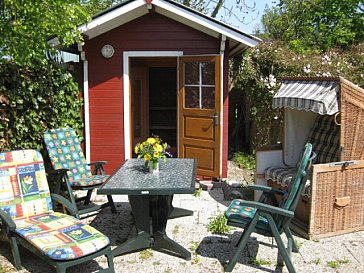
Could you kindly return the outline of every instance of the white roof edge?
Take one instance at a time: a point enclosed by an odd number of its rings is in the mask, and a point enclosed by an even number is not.
[[[127,3],[120,8],[118,8],[100,16],[88,23],[81,25],[78,29],[81,33],[85,33],[85,32],[93,29],[107,22],[125,14],[129,12],[146,4],[147,3],[143,0],[138,0]]]
[[[174,20],[178,17],[180,23],[187,25],[189,21],[191,27],[195,26],[200,31],[204,32],[203,28],[208,35],[214,33],[224,35],[229,39],[249,47],[254,47],[262,40],[249,34],[245,34],[239,30],[228,26],[225,26],[207,18],[198,14],[199,12],[190,11],[178,5],[178,3],[174,4],[168,1],[158,0],[153,0],[151,4],[156,6],[156,12]],[[135,19],[143,15],[148,13],[146,0],[136,0],[124,4],[120,7],[116,8],[97,17],[90,22],[81,25],[78,29],[81,33],[86,34],[91,39],[100,35],[112,29],[112,25],[116,23],[117,19],[139,9],[140,10],[145,5],[145,13],[134,14]],[[130,18],[123,23],[129,22],[131,18]],[[241,49],[241,46],[236,47]]]
[[[243,43],[251,47],[256,46],[259,42],[260,39],[255,37],[257,39],[255,40],[252,38],[248,37],[248,34],[245,35],[231,29],[215,22],[207,19],[194,13],[173,4],[159,0],[153,0],[152,4],[157,6],[167,11],[180,15],[184,18],[188,20],[196,23],[228,37],[241,43]]]

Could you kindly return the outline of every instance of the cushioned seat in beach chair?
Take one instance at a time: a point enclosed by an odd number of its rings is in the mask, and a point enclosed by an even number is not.
[[[65,192],[70,201],[77,207],[76,203],[83,200],[85,205],[89,204],[93,190],[101,186],[106,181],[109,176],[104,174],[103,166],[106,162],[104,161],[87,164],[85,157],[82,150],[77,136],[74,130],[70,128],[62,128],[47,130],[44,134],[44,141],[53,167],[56,175],[54,179],[53,191],[58,194],[62,191]],[[111,195],[107,195],[108,202],[102,205],[95,205],[79,210],[79,215],[85,214],[90,212],[95,211],[107,206],[110,206],[113,213],[115,213],[116,209]],[[73,190],[87,190],[87,195],[81,198],[76,199]],[[91,172],[91,165],[95,166],[93,172]]]
[[[335,123],[334,116],[324,115],[318,115],[312,128],[309,134],[307,142],[312,144],[316,157],[313,164],[319,164],[326,163],[335,162],[339,160],[339,127]],[[268,167],[265,171],[265,179],[270,180],[286,188],[290,183],[293,177],[296,172],[296,168],[292,167],[283,167],[274,166]],[[302,195],[310,196],[310,178],[308,175],[306,184],[302,193]]]
[[[296,208],[299,197],[305,185],[308,171],[310,167],[313,158],[312,145],[307,143],[303,154],[297,166],[297,170],[286,192],[278,191],[266,186],[252,186],[254,190],[262,189],[263,193],[258,202],[248,201],[240,199],[236,199],[232,201],[225,214],[228,223],[226,224],[245,229],[239,241],[237,248],[233,257],[225,266],[225,271],[231,272],[239,258],[241,257],[250,237],[251,233],[255,232],[262,235],[274,237],[281,255],[290,273],[296,272],[291,259],[291,251],[298,252],[298,248],[295,244],[289,225],[294,216],[294,212]],[[283,197],[279,206],[274,206],[264,202],[268,199],[275,200],[273,203],[277,203],[276,199],[271,195],[279,194]],[[287,248],[284,244],[281,235],[284,231],[288,239]]]
[[[53,201],[60,203],[72,214],[76,213],[76,208],[64,197],[50,193],[44,168],[43,158],[39,152],[34,150],[19,150],[0,153],[0,221],[1,230],[10,243],[16,268],[21,270],[21,263],[18,245],[21,245],[40,257],[54,267],[59,272],[66,272],[67,268],[93,259],[97,257],[105,255],[108,261],[108,268],[103,269],[98,272],[114,272],[113,260],[109,239],[94,228],[81,222],[73,216],[53,211]]]

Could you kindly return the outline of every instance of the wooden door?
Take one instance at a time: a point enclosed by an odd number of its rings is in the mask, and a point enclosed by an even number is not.
[[[221,136],[220,129],[221,125],[220,121],[221,105],[221,60],[220,56],[203,56],[195,57],[181,57],[179,61],[179,157],[184,158],[197,158],[197,171],[198,175],[216,177],[220,177],[220,152]]]
[[[131,97],[131,112],[132,120],[131,124],[132,140],[132,150],[131,148],[132,157],[135,157],[134,148],[136,144],[143,141],[148,137],[149,131],[149,125],[148,112],[149,108],[148,101],[149,94],[148,89],[148,71],[147,67],[131,67],[130,79]]]

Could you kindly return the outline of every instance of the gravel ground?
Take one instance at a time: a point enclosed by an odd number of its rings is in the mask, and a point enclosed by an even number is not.
[[[167,235],[192,252],[192,257],[190,261],[148,249],[140,252],[114,257],[115,272],[177,273],[181,272],[198,273],[223,272],[222,263],[231,257],[235,249],[235,245],[241,234],[241,230],[235,229],[225,236],[215,235],[207,230],[207,226],[211,219],[224,212],[230,201],[224,201],[222,189],[216,188],[209,191],[203,191],[200,196],[196,197],[192,195],[174,195],[174,206],[194,210],[194,215],[186,217],[169,220],[167,226]],[[364,256],[362,252],[364,245],[364,231],[313,241],[309,241],[299,237],[295,237],[300,247],[300,253],[292,253],[292,260],[298,272],[308,272],[343,273],[364,272]],[[111,214],[110,209],[106,208],[94,217],[89,217],[84,221],[97,228],[111,239],[112,248],[129,238],[136,235],[130,208],[126,196],[114,196],[118,210],[116,214]],[[233,272],[244,272],[248,273],[259,272],[288,272],[286,267],[280,267],[276,265],[277,255],[277,248],[271,239],[253,233],[246,251],[235,267]],[[53,268],[45,264],[41,260],[25,249],[21,249],[22,264],[24,268],[20,273],[31,272],[55,272]],[[9,244],[1,242],[0,249],[0,272],[17,272],[11,263],[12,259]],[[84,273],[93,272],[106,265],[106,259],[102,257],[90,262],[68,269],[68,273],[80,272]],[[238,179],[239,171],[234,165],[229,165],[229,179]],[[95,201],[102,201],[102,196],[96,196]]]

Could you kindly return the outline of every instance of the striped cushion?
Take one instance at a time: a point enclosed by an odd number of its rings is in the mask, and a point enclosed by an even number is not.
[[[52,205],[46,175],[44,169],[44,165],[42,157],[40,153],[34,150],[24,150],[20,151],[13,151],[0,153],[0,207],[12,218],[22,218],[39,214],[46,212],[52,209]]]
[[[48,153],[54,169],[56,170],[61,169],[69,169],[68,174],[69,181],[72,186],[88,186],[101,184],[107,179],[98,177],[94,179],[90,167],[87,163],[75,131],[70,128],[63,128],[59,129],[55,129],[49,130],[44,133],[44,139]]]
[[[339,126],[335,124],[334,116],[324,115],[319,115],[316,119],[313,127],[309,135],[307,142],[312,144],[313,150],[316,154],[316,158],[314,159],[314,163],[318,164],[323,163],[335,162],[339,160],[339,142],[340,130]]]
[[[40,250],[46,255],[55,260],[69,260],[78,258],[90,254],[94,253],[110,244],[109,243],[109,239],[104,235],[92,227],[84,224],[77,219],[68,215],[55,212],[49,212],[44,214],[38,215],[23,219],[16,219],[15,222],[17,227],[16,232],[18,234]]]
[[[270,167],[265,170],[265,179],[268,180],[275,182],[283,187],[287,187],[291,184],[292,179],[296,172],[296,168],[292,168],[274,167]],[[310,177],[308,177],[304,188],[301,194],[304,196],[310,196]]]
[[[248,220],[250,221],[254,216],[254,213],[255,215],[257,209],[252,207],[239,205],[242,200],[238,199],[234,199],[230,204],[227,210],[226,209],[225,215],[228,220],[240,223],[244,222]],[[264,217],[260,216],[258,221],[264,224],[268,224],[268,220]]]

